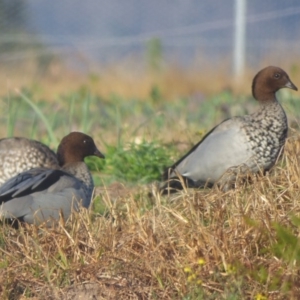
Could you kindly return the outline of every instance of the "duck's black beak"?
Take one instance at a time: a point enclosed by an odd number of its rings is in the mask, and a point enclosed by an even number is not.
[[[92,155],[99,157],[99,158],[103,158],[104,159],[105,158],[104,154],[102,154],[96,147],[94,154]]]
[[[285,87],[289,88],[293,90],[298,91],[298,88],[293,84],[291,80],[290,80],[286,83]]]

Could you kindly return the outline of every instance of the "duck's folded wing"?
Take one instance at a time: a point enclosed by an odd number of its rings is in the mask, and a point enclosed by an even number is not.
[[[13,198],[26,196],[35,192],[46,190],[55,184],[62,176],[67,175],[72,176],[61,170],[56,170],[40,168],[36,168],[25,172],[21,173],[7,181],[5,184],[0,187],[0,203],[8,201]]]
[[[45,172],[33,177],[32,185],[28,183],[27,189],[23,186],[23,191],[16,190],[14,193],[13,188],[9,193],[9,195],[19,195],[16,197],[12,197],[3,202],[0,206],[0,217],[4,219],[18,219],[25,222],[38,224],[51,218],[57,220],[61,213],[66,219],[74,208],[77,211],[79,203],[85,198],[85,192],[81,181],[69,174],[62,171],[54,170],[54,173]],[[56,176],[59,176],[59,180],[56,178],[55,182],[53,179]],[[28,192],[29,189],[34,189],[32,193]],[[0,199],[7,196],[0,195]],[[51,184],[47,181],[50,179]]]
[[[251,155],[249,152],[247,140],[237,118],[225,121],[216,127],[208,134],[183,157],[172,166],[172,170],[175,170],[182,175],[195,181],[195,182],[200,181],[206,182],[208,180],[215,181],[230,167],[239,165],[247,162]],[[170,172],[171,177],[176,176],[175,172]]]
[[[163,174],[162,176],[163,180],[167,180],[172,172],[177,166],[194,152],[206,139],[207,138],[216,130],[220,130],[220,126],[221,128],[223,127],[223,123],[227,123],[226,122],[231,119],[225,119],[223,122],[214,127],[208,132],[207,132],[201,140],[196,144],[182,157],[171,166],[167,168],[166,169]]]
[[[61,213],[64,218],[68,218],[73,209],[77,211],[80,201],[84,195],[82,190],[75,187],[69,187],[53,193],[39,192],[21,197],[15,198],[2,204],[0,208],[0,217],[6,219],[18,219],[25,222],[39,224],[49,219],[58,220]],[[74,179],[73,185],[76,185],[76,179]]]

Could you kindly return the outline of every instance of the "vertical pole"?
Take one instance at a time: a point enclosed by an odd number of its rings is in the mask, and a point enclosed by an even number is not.
[[[246,23],[246,0],[234,0],[235,6],[235,13],[234,36],[233,71],[235,80],[238,80],[243,75],[245,66],[245,45]]]

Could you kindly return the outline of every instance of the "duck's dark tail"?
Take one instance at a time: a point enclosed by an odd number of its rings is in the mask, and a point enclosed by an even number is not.
[[[194,188],[198,187],[193,180],[190,179],[177,173],[174,169],[170,168],[169,168],[163,173],[162,178],[163,182],[160,186],[159,188],[160,194],[164,195],[177,192],[177,191],[182,190],[186,188]]]
[[[178,177],[169,179],[161,185],[159,189],[160,193],[160,194],[164,195],[174,193],[180,190],[183,190],[185,186],[186,187],[190,187],[189,186],[185,180],[185,179],[180,180],[180,178],[176,178]]]

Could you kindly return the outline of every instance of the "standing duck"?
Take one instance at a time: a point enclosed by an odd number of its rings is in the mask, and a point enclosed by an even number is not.
[[[270,66],[263,69],[254,77],[252,85],[252,92],[253,96],[260,104],[260,109],[255,113],[248,115],[235,117],[225,120],[207,133],[202,140],[165,172],[164,177],[167,181],[161,188],[162,193],[167,193],[178,189],[182,189],[182,180],[189,187],[198,187],[211,186],[217,183],[225,190],[231,187],[235,180],[238,173],[266,171],[270,169],[275,163],[281,151],[287,137],[288,127],[286,114],[277,99],[275,93],[282,88],[289,88],[297,91],[297,87],[292,82],[286,72],[278,67]]]
[[[42,167],[49,168],[59,168],[58,161],[56,155],[50,148],[43,144],[37,141],[25,138],[17,137],[13,137],[11,138],[6,138],[0,139],[0,186],[6,181],[16,175],[20,173],[28,170],[32,168]]]
[[[73,132],[63,138],[57,150],[57,158],[61,169],[36,168],[23,172],[7,181],[0,188],[0,218],[11,220],[17,219],[24,222],[38,224],[48,221],[54,221],[58,219],[61,213],[66,220],[73,209],[77,210],[80,204],[84,207],[88,207],[90,203],[94,186],[92,177],[87,166],[84,162],[84,158],[88,156],[96,156],[104,159],[104,156],[97,148],[92,138],[85,134],[78,132]]]

